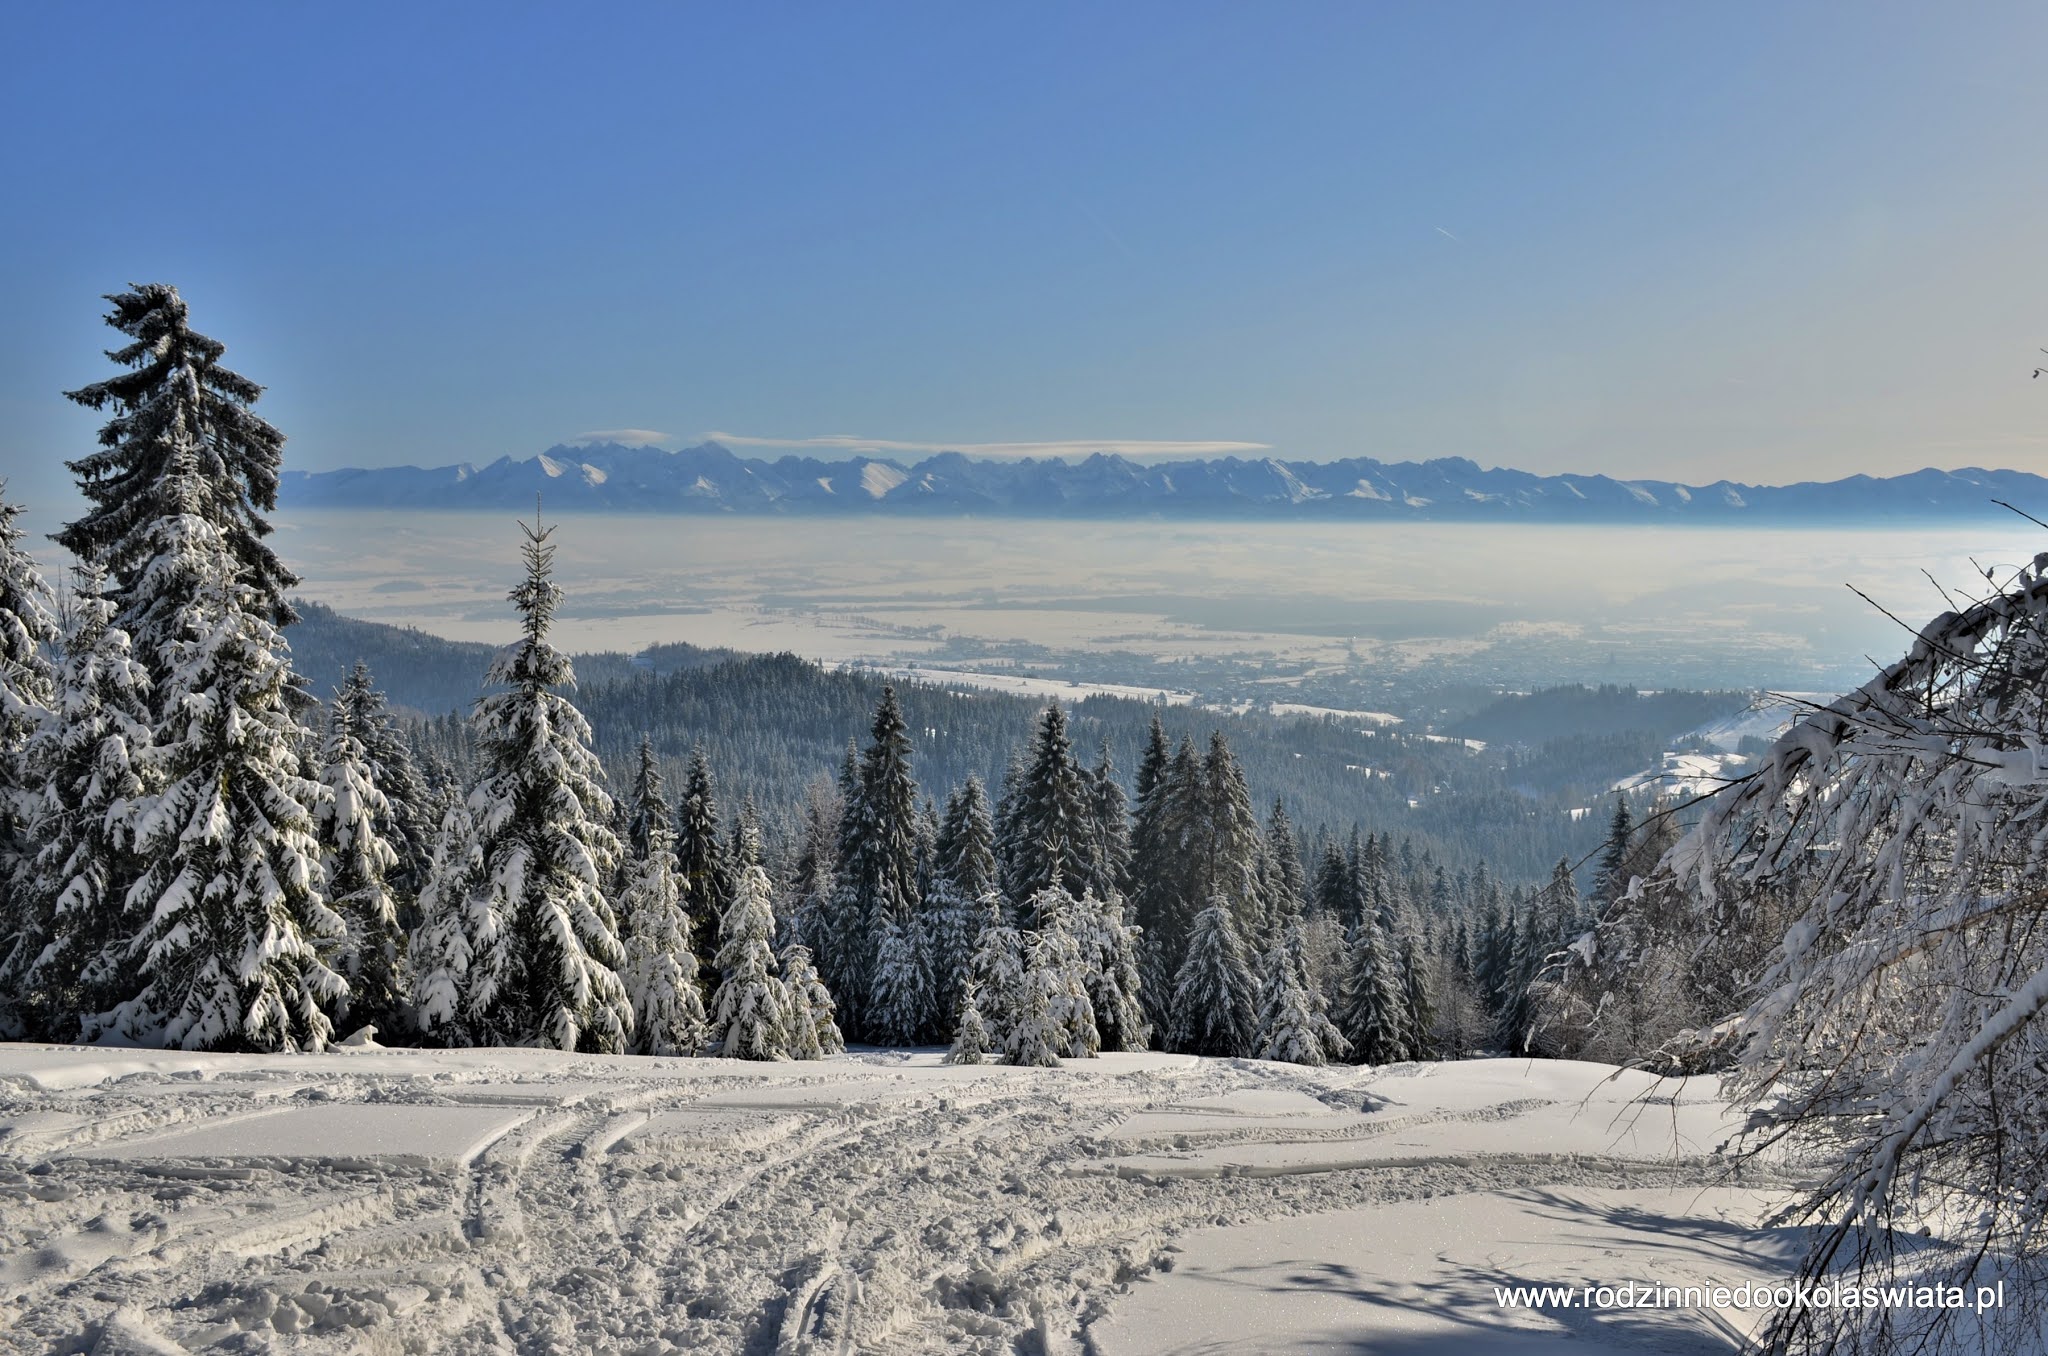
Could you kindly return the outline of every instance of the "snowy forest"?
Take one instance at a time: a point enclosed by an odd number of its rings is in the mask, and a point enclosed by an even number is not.
[[[1864,687],[1805,713],[1751,774],[1697,805],[1636,809],[1616,798],[1586,896],[1564,859],[1544,880],[1504,882],[1483,863],[1451,866],[1367,826],[1305,835],[1248,781],[1225,735],[1173,741],[1156,718],[1128,785],[1107,751],[1077,751],[1065,708],[1047,705],[998,786],[921,784],[916,733],[888,689],[837,767],[820,768],[796,806],[727,805],[701,750],[673,785],[645,737],[631,766],[607,776],[550,627],[561,601],[552,529],[536,511],[508,602],[519,635],[489,663],[459,740],[429,739],[391,708],[365,665],[323,697],[293,670],[291,572],[268,545],[284,437],[253,410],[261,388],[227,368],[173,287],[150,284],[111,297],[118,373],[68,396],[107,417],[98,449],[70,464],[89,510],[55,536],[77,564],[58,596],[26,548],[17,505],[0,501],[0,1030],[9,1039],[271,1052],[402,1044],[813,1061],[859,1044],[946,1047],[953,1062],[1040,1066],[1141,1049],[1319,1065],[1529,1054],[1722,1076],[1751,1111],[1753,1144],[1797,1146],[1821,1171],[1786,1217],[1820,1226],[1805,1276],[1842,1267],[2036,1285],[2048,1195],[2044,882],[2048,880],[2048,555],[1953,606]],[[1771,1346],[1855,1349],[1877,1319],[1799,1307],[1772,1320]],[[1917,1250],[1906,1240],[1929,1219],[1959,1220],[1964,1246]]]
[[[949,1044],[956,1059],[1041,1064],[1118,1049],[1377,1063],[1526,1045],[1536,975],[1586,921],[1569,861],[1534,887],[1509,888],[1485,867],[1449,869],[1382,832],[1303,842],[1278,801],[1262,816],[1226,738],[1170,743],[1157,717],[1128,792],[1106,749],[1084,764],[1054,702],[993,793],[971,776],[936,800],[915,777],[916,749],[893,691],[885,690],[865,737],[775,819],[794,828],[767,843],[756,806],[723,807],[701,750],[671,791],[648,742],[615,787],[593,753],[570,662],[547,639],[559,598],[548,526],[523,525],[525,574],[509,596],[522,638],[493,659],[459,739],[430,739],[394,715],[363,664],[323,702],[291,668],[292,576],[266,546],[283,436],[252,411],[258,388],[221,364],[223,346],[191,329],[175,289],[149,286],[114,298],[123,374],[70,396],[111,414],[99,452],[72,465],[92,511],[57,536],[81,562],[59,608],[6,509],[8,906],[0,982],[12,1035],[206,1049],[315,1049],[369,1027],[380,1043],[544,1045],[569,1050],[804,1059],[837,1050],[845,1037],[883,1045]],[[1600,879],[1612,895],[1646,849],[1619,800]]]

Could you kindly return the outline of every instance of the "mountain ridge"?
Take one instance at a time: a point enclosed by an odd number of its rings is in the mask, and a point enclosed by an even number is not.
[[[860,454],[832,461],[790,454],[772,460],[741,457],[720,443],[708,442],[676,451],[614,443],[558,444],[526,460],[503,456],[491,462],[284,473],[280,501],[294,507],[445,509],[524,507],[539,493],[555,510],[696,514],[949,515],[1463,521],[1694,522],[1730,525],[1748,522],[1925,520],[2011,516],[1999,498],[2048,511],[2048,479],[2028,472],[1970,467],[1769,486],[1724,480],[1706,484],[1485,468],[1465,456],[1392,463],[1360,456],[1324,462],[1234,457],[1141,463],[1099,451],[1074,463],[1061,458],[979,459],[943,451],[912,462]]]

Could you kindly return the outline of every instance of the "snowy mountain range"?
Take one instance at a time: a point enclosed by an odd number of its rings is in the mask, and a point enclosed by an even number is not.
[[[770,514],[976,514],[1069,517],[1155,516],[1205,518],[1741,523],[2012,518],[1996,499],[2048,516],[2048,478],[2018,471],[1971,468],[1765,487],[1726,481],[1705,485],[1485,468],[1462,456],[1393,464],[1364,457],[1322,462],[1238,458],[1142,463],[1103,453],[1073,462],[1056,459],[993,460],[944,451],[913,463],[861,456],[831,461],[788,455],[772,461],[742,457],[716,442],[674,451],[609,443],[555,446],[537,457],[472,464],[284,473],[282,502],[301,507],[448,509],[530,507],[537,492],[555,510]]]

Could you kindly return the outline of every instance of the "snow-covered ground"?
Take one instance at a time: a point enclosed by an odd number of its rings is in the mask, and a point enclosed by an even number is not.
[[[1162,1055],[1113,1055],[1052,1070],[945,1066],[936,1052],[864,1052],[813,1064],[584,1057],[537,1051],[340,1051],[319,1056],[227,1056],[0,1045],[0,1351],[896,1352],[1437,1351],[1545,1349],[1568,1334],[1600,1336],[1611,1349],[1727,1349],[1761,1314],[1598,1315],[1501,1310],[1494,1283],[1728,1282],[1786,1274],[1790,1240],[1751,1228],[1773,1182],[1715,1155],[1732,1122],[1709,1082],[1664,1083],[1590,1064],[1508,1061],[1322,1069]]]

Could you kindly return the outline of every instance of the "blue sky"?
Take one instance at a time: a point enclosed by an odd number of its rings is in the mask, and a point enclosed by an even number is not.
[[[265,396],[296,467],[483,460],[610,428],[793,441],[839,435],[904,445],[1174,442],[1259,445],[1291,457],[1459,455],[1541,471],[1776,481],[1976,463],[2048,471],[2048,384],[2026,378],[2048,337],[2046,8],[2037,5],[1087,4],[11,6],[0,92],[0,258],[8,303],[0,334],[0,465],[20,495],[56,495],[95,424],[58,395],[107,371],[98,295],[129,281],[171,280]]]

